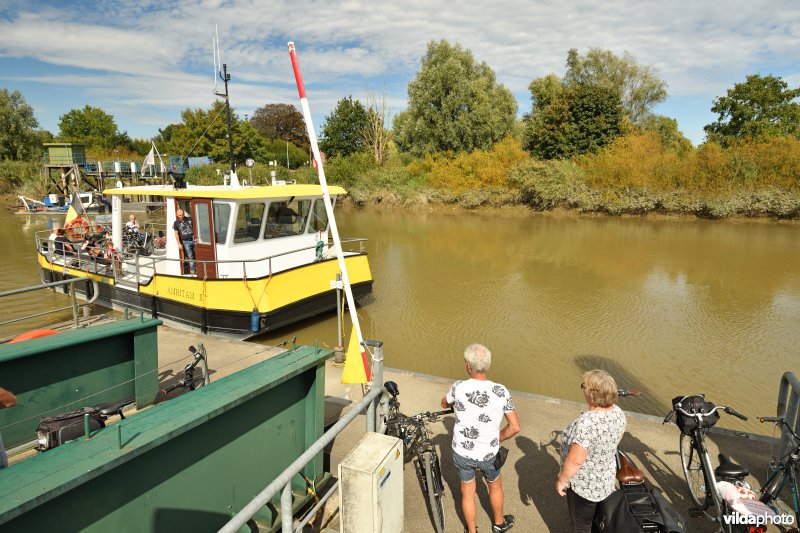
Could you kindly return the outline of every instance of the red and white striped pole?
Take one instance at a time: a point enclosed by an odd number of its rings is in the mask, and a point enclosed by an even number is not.
[[[295,48],[294,42],[289,42],[288,47],[293,68],[307,130],[323,194],[323,198],[330,226],[337,258],[342,277],[347,302],[352,323],[356,333],[364,367],[367,381],[371,381],[371,376],[365,348],[362,344],[363,340],[353,295],[345,262],[331,199],[329,193],[319,149],[300,69]]]

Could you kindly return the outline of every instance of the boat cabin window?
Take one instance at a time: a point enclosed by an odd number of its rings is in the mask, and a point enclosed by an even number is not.
[[[272,202],[269,206],[264,234],[264,239],[303,234],[311,205],[311,200],[294,200],[290,202],[283,201]]]
[[[206,203],[201,204],[195,204],[195,216],[193,221],[196,226],[196,239],[199,244],[211,244],[211,228],[210,205]]]
[[[231,205],[226,203],[220,203],[214,202],[214,222],[215,240],[216,244],[225,244],[229,229],[230,221]]]
[[[310,215],[310,222],[308,228],[308,233],[314,233],[319,231],[323,231],[327,228],[328,220],[327,212],[325,208],[324,200],[320,198],[314,201],[314,205]]]
[[[248,203],[239,205],[235,224],[234,243],[252,242],[258,239],[261,232],[261,228],[265,207],[264,203]]]

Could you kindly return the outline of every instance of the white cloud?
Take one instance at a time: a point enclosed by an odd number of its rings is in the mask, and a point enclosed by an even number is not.
[[[414,77],[429,40],[447,39],[462,45],[495,70],[498,80],[516,93],[521,113],[529,107],[528,83],[551,72],[562,74],[568,48],[600,47],[621,54],[628,50],[640,63],[656,67],[674,97],[708,102],[751,73],[779,73],[795,87],[800,76],[800,3],[740,0],[717,2],[610,0],[605,2],[509,0],[503,3],[431,0],[382,3],[363,0],[319,1],[196,0],[93,3],[90,11],[81,4],[25,3],[0,9],[0,60],[35,59],[69,73],[56,79],[16,72],[13,78],[65,86],[74,91],[102,98],[111,114],[136,105],[175,109],[175,118],[184,107],[208,106],[212,100],[211,40],[215,23],[219,24],[223,57],[233,74],[232,101],[237,109],[251,109],[274,101],[297,102],[286,42],[294,39],[313,106],[320,117],[330,112],[339,99],[349,94],[361,98],[367,88],[386,91],[397,110],[405,106],[406,84]],[[138,123],[153,125],[131,112],[132,130]],[[696,119],[676,113],[680,125]],[[46,102],[51,112],[57,112],[55,102]]]

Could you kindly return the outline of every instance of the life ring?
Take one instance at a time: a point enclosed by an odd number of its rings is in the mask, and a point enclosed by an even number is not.
[[[25,341],[57,334],[60,332],[55,330],[49,329],[34,329],[23,333],[17,336],[6,344],[10,344]]]
[[[65,225],[68,235],[72,237],[83,237],[88,231],[89,225],[87,221],[81,218],[76,218],[71,221]]]

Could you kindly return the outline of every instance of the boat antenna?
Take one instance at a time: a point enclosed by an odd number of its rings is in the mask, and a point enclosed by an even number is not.
[[[227,115],[227,132],[230,166],[232,182],[238,181],[235,174],[235,166],[233,154],[232,136],[231,129],[231,114],[229,100],[228,83],[232,77],[227,70],[227,64],[222,64],[222,68],[217,70],[218,77],[224,82],[225,92],[221,93],[217,91],[216,78],[215,79],[215,85],[214,94],[225,99]],[[219,35],[215,36],[216,43],[214,48],[215,52],[215,69],[221,60],[219,50]],[[216,25],[215,30],[216,33]]]

